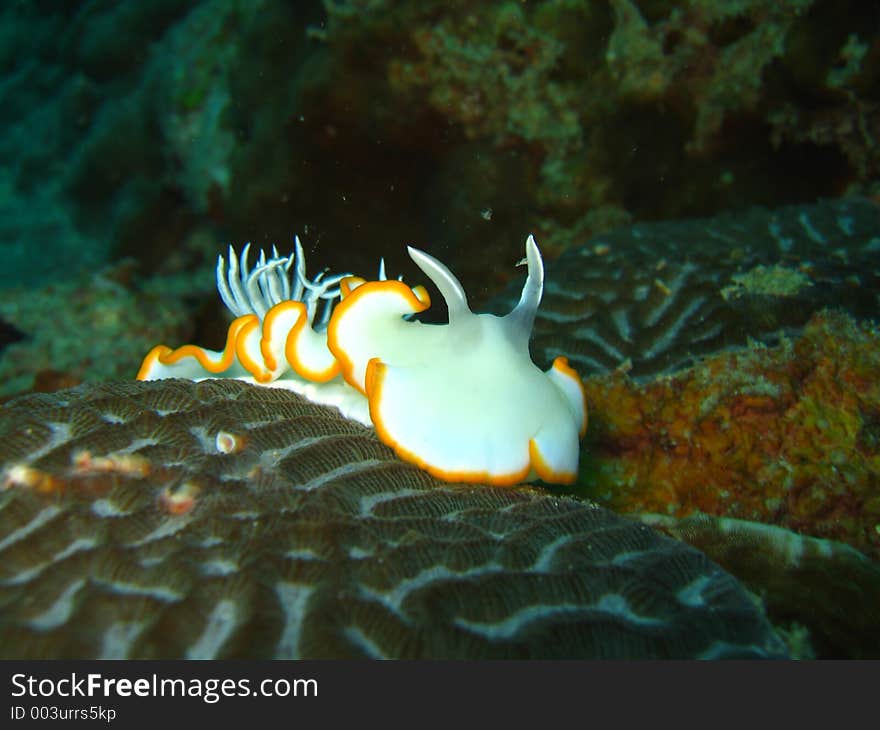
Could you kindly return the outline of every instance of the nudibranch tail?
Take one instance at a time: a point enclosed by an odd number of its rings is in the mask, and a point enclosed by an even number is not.
[[[311,280],[306,276],[305,259],[301,241],[296,237],[294,253],[282,257],[273,245],[271,258],[262,250],[253,268],[249,262],[250,244],[245,245],[240,255],[230,246],[227,259],[219,255],[216,270],[217,288],[222,301],[236,318],[229,328],[226,345],[221,353],[189,345],[173,350],[165,347],[155,348],[145,359],[138,374],[139,379],[174,377],[195,378],[212,376],[250,378],[263,385],[282,379],[324,383],[339,375],[338,363],[326,347],[326,330],[334,304],[342,295],[340,284],[349,274],[328,275],[325,269]],[[296,383],[283,383],[285,387],[297,388]]]
[[[160,345],[149,352],[138,374],[139,379],[235,377],[257,384],[291,388],[313,401],[336,406],[346,416],[375,427],[378,437],[399,455],[444,480],[508,485],[537,477],[549,482],[570,483],[577,477],[579,438],[586,428],[587,414],[583,385],[564,357],[559,357],[545,373],[530,360],[528,349],[530,332],[543,291],[543,263],[535,239],[530,235],[526,242],[527,276],[518,305],[505,317],[472,313],[462,284],[444,264],[423,251],[409,247],[410,258],[432,280],[446,301],[450,318],[446,325],[423,324],[412,317],[431,306],[426,288],[387,279],[384,262],[380,262],[378,280],[322,272],[310,280],[306,275],[304,251],[297,237],[293,254],[282,258],[274,247],[271,258],[262,251],[251,269],[248,244],[238,256],[230,246],[228,261],[219,256],[216,280],[221,299],[234,315],[223,351],[215,352],[189,345],[174,350]]]

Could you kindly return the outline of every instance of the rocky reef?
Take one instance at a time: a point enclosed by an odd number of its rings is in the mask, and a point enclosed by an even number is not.
[[[372,267],[391,241],[441,244],[468,291],[478,291],[490,275],[480,261],[515,257],[522,232],[532,230],[549,249],[561,250],[627,221],[689,217],[757,204],[779,206],[849,192],[872,193],[878,176],[878,22],[868,3],[819,0],[708,2],[703,0],[583,2],[400,3],[357,0],[291,3],[280,0],[159,0],[148,3],[13,3],[0,10],[5,35],[0,63],[0,206],[4,212],[0,248],[11,267],[0,273],[0,283],[32,282],[131,255],[150,273],[191,241],[194,230],[208,226],[220,241],[283,243],[295,230],[323,247],[334,270]],[[404,263],[403,251],[389,260],[393,270]]]
[[[880,207],[868,199],[846,198],[810,206],[792,206],[770,211],[757,209],[711,218],[624,227],[569,250],[548,267],[547,289],[532,343],[533,354],[543,362],[565,352],[585,373],[591,427],[583,445],[579,493],[623,513],[641,515],[707,552],[764,598],[775,621],[797,624],[821,656],[878,656],[880,644],[871,598],[880,587],[880,512],[880,458],[874,433],[880,406],[876,384],[880,363],[880,339],[874,322],[878,306],[877,253],[880,242]],[[502,312],[514,299],[515,283],[494,309]],[[804,565],[791,565],[785,554],[811,556]]]
[[[178,0],[48,3],[25,0],[0,7],[0,468],[0,652],[4,656],[397,657],[723,656],[876,657],[880,498],[878,363],[880,110],[880,20],[870,4],[851,0],[655,0],[399,3],[382,0]],[[476,309],[509,310],[520,289],[509,273],[531,231],[547,256],[547,282],[530,349],[540,365],[564,354],[587,379],[590,419],[578,485],[572,491],[442,485],[393,457],[370,432],[288,395],[229,383],[126,385],[147,348],[162,340],[220,346],[227,323],[212,286],[215,255],[228,243],[285,248],[298,232],[318,265],[365,274],[385,255],[389,272],[410,277],[404,244],[424,246],[458,273]]]

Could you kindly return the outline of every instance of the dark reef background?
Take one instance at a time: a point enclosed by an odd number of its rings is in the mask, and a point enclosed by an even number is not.
[[[457,272],[478,305],[505,283],[527,232],[534,232],[548,257],[628,222],[704,216],[757,204],[771,207],[849,193],[877,194],[880,122],[880,12],[872,2],[818,0],[657,1],[399,2],[380,0],[203,0],[45,2],[16,0],[0,8],[0,127],[1,285],[34,287],[131,258],[133,265],[119,276],[168,276],[208,266],[227,243],[286,246],[297,232],[307,243],[313,266],[372,273],[381,255],[395,272],[413,273],[403,246],[411,242],[437,254]],[[182,333],[156,323],[171,308],[212,319],[211,282],[198,273],[182,302],[174,284],[158,312],[148,305],[139,324],[152,339],[200,333],[216,343],[223,329]],[[65,361],[52,366],[76,379],[87,375],[80,362]],[[1,318],[34,338],[33,328],[5,308]],[[8,367],[0,377],[3,392],[23,389],[24,379],[9,385]]]

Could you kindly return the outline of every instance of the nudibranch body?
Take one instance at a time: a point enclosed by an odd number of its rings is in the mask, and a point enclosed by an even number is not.
[[[586,428],[587,414],[582,382],[562,356],[545,373],[532,362],[527,344],[543,288],[543,262],[532,236],[526,242],[527,277],[518,305],[505,317],[471,312],[461,284],[447,267],[428,254],[410,247],[409,256],[437,287],[447,304],[450,319],[445,325],[425,324],[411,318],[431,305],[427,290],[386,278],[383,264],[375,282],[348,275],[306,277],[303,248],[296,238],[295,253],[287,257],[261,255],[253,271],[248,266],[248,246],[238,258],[230,247],[228,268],[222,255],[218,260],[217,279],[220,296],[234,316],[223,351],[210,351],[190,344],[174,350],[160,344],[147,355],[138,374],[138,379],[231,377],[262,385],[290,388],[313,401],[336,406],[342,414],[376,428],[377,435],[403,459],[415,463],[440,479],[506,485],[539,478],[552,483],[570,483],[576,478],[579,440]]]

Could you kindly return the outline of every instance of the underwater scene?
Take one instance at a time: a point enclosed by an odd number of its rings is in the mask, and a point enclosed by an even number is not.
[[[89,0],[7,0],[0,13],[0,658],[811,659],[880,658],[880,5],[862,0]]]

